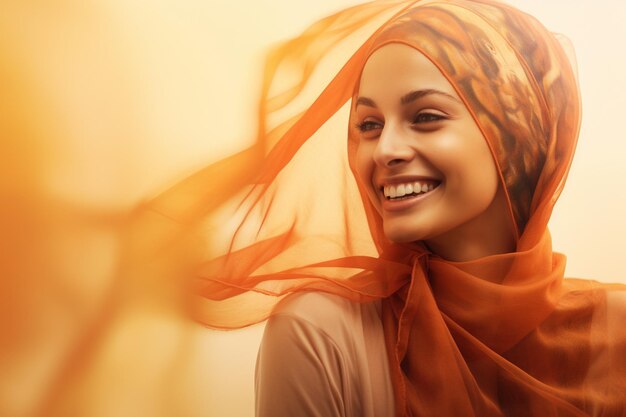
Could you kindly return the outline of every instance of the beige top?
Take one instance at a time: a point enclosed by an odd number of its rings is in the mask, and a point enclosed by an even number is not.
[[[268,321],[258,354],[255,377],[256,417],[390,417],[394,415],[393,387],[391,382],[380,314],[380,303],[354,303],[339,296],[316,292],[309,292],[290,296]]]

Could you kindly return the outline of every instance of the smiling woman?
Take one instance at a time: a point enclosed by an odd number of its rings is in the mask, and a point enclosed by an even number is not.
[[[381,1],[351,7],[319,22],[269,55],[260,111],[258,140],[267,148],[259,174],[246,191],[230,246],[224,255],[202,266],[197,289],[205,304],[198,319],[215,328],[240,328],[269,318],[259,352],[256,371],[257,416],[449,416],[622,416],[626,410],[623,397],[626,365],[625,332],[616,328],[626,310],[626,287],[565,278],[565,256],[553,250],[548,223],[569,171],[580,130],[581,113],[576,74],[568,41],[553,34],[531,16],[495,0],[456,0],[452,1]]]
[[[0,12],[0,143],[4,158],[0,178],[0,247],[0,416],[251,416],[256,408],[258,416],[337,416],[446,415],[479,416],[624,415],[624,287],[564,277],[579,276],[626,282],[626,263],[621,262],[625,233],[623,110],[626,106],[626,60],[617,40],[626,38],[626,2],[513,0],[553,30],[568,34],[576,44],[585,109],[580,144],[576,144],[580,111],[572,46],[525,14],[493,0],[379,1],[353,6],[357,0],[258,1],[247,4],[219,0],[170,2],[102,1],[29,2],[4,0]],[[269,50],[264,76],[256,58],[269,42],[291,36],[317,18],[303,33]],[[165,182],[204,167],[173,187]],[[219,329],[249,329],[229,332],[208,331],[202,324]]]

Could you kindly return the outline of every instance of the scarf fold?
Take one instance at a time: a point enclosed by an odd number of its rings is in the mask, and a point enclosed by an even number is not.
[[[473,262],[451,263],[438,259],[430,254],[414,255],[410,281],[394,294],[383,300],[383,322],[393,378],[396,383],[396,404],[404,406],[397,415],[418,416],[451,415],[476,416],[526,415],[531,408],[541,415],[588,416],[565,399],[569,394],[570,386],[546,385],[544,381],[558,379],[564,368],[552,366],[525,368],[528,358],[522,364],[507,357],[511,351],[517,352],[523,344],[530,349],[525,354],[538,355],[541,361],[540,344],[534,345],[527,343],[539,334],[558,340],[562,330],[552,324],[560,302],[571,295],[562,288],[565,260],[563,255],[551,252],[549,233],[545,233],[541,242],[520,261],[509,256],[496,256]],[[588,339],[591,316],[589,300],[576,301],[567,312],[571,314],[582,314],[589,322],[576,337]],[[589,364],[588,352],[590,345],[575,345],[581,352],[568,352],[580,363]],[[588,368],[580,367],[577,372],[570,372],[568,383],[584,380]],[[507,275],[517,275],[523,264],[527,268],[525,280],[507,283]],[[487,277],[474,275],[476,270],[500,272]],[[594,297],[601,305],[601,296],[598,288]],[[520,404],[517,397],[526,399]],[[493,281],[494,276],[502,282]]]

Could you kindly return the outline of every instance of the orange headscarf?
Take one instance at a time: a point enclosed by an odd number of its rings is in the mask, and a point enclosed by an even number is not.
[[[625,308],[626,287],[564,278],[565,256],[552,251],[547,223],[564,183],[572,160],[580,124],[580,101],[575,74],[560,42],[535,19],[507,5],[491,0],[421,1],[378,1],[346,9],[313,25],[299,37],[282,45],[269,56],[260,104],[257,142],[250,149],[206,169],[203,175],[220,175],[210,190],[204,190],[206,205],[191,217],[203,217],[208,207],[215,249],[224,236],[232,236],[221,257],[202,265],[195,290],[200,296],[195,317],[211,328],[238,329],[267,319],[278,302],[293,292],[322,290],[360,303],[382,299],[383,322],[398,416],[626,416],[626,331],[614,321]],[[448,79],[467,106],[488,143],[497,166],[518,235],[516,252],[453,263],[430,252],[420,243],[394,244],[383,236],[381,221],[351,169],[357,142],[349,120],[353,110],[350,101],[357,93],[360,73],[370,53],[387,42],[404,42],[426,55]],[[189,184],[155,201],[155,207],[175,217],[174,199],[194,192]]]

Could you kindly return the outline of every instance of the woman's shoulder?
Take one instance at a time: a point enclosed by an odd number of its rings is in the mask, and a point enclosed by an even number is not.
[[[359,303],[337,295],[327,293],[310,291],[289,295],[274,310],[266,325],[264,339],[268,340],[290,340],[294,349],[296,344],[302,348],[317,349],[322,344],[350,357],[366,349],[366,341],[383,338],[381,322],[379,312],[380,302]]]
[[[331,314],[340,314],[350,307],[340,300],[315,293],[302,293],[283,300],[268,320],[258,354],[255,374],[256,416],[290,416],[295,415],[318,416],[336,416],[345,415],[346,403],[350,397],[351,387],[346,376],[349,372],[343,351],[328,333],[327,324]]]
[[[353,308],[349,301],[333,295],[315,292],[305,292],[287,296],[274,309],[266,324],[261,346],[261,350],[279,352],[281,356],[289,356],[299,352],[314,352],[331,356],[342,355],[341,349],[337,345],[337,329],[343,326],[349,326],[352,319]]]
[[[324,326],[329,322],[356,320],[361,313],[362,307],[374,307],[373,302],[363,305],[338,295],[316,291],[307,291],[289,295],[277,306],[273,313],[273,316],[282,315],[287,315],[302,320],[306,321],[313,325]]]
[[[313,327],[335,341],[339,341],[353,338],[360,330],[380,326],[380,302],[359,303],[338,295],[315,291],[309,291],[290,295],[280,303],[274,311],[269,322],[278,320],[299,322]]]
[[[575,310],[586,311],[593,316],[594,320],[598,322],[616,322],[623,323],[626,318],[626,285],[619,283],[609,283],[586,279],[567,278],[563,282],[563,295],[560,301],[559,306],[561,310],[568,312]]]
[[[378,312],[379,302],[359,303],[340,296],[321,292],[305,292],[287,296],[274,311],[267,323],[259,353],[256,372],[257,408],[265,411],[259,415],[373,416],[393,414],[393,394],[387,362],[382,325]],[[309,399],[296,403],[280,403],[285,413],[277,412],[275,402],[269,398],[284,398],[286,392],[288,397]],[[302,409],[310,405],[316,409],[308,413]]]

